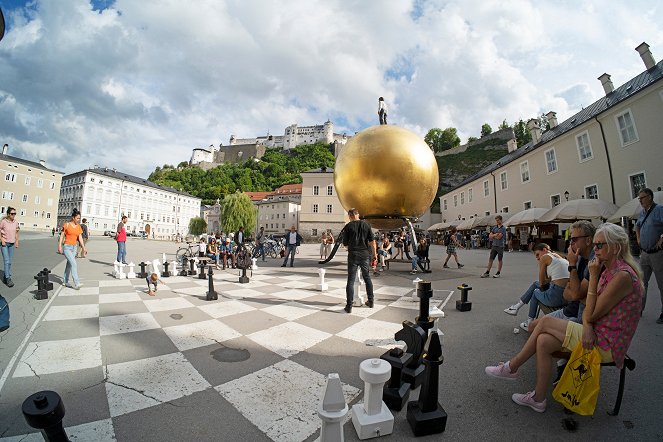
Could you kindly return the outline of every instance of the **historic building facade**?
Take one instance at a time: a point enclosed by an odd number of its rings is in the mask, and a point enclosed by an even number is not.
[[[302,185],[301,210],[299,220],[299,232],[305,240],[316,242],[322,233],[330,229],[335,237],[349,220],[346,212],[339,201],[334,184],[334,170],[330,168],[322,168],[308,171],[301,174],[303,180]]]

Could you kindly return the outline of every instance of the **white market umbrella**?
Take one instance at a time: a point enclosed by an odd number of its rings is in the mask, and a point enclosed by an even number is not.
[[[457,225],[456,228],[458,230],[469,230],[473,228],[473,223],[479,218],[470,218],[465,220],[464,220]]]
[[[631,219],[637,219],[643,209],[637,197],[630,201],[626,203],[617,210],[608,220],[608,222],[615,223],[619,223],[622,217],[628,217]],[[663,191],[654,192],[654,202],[658,204],[663,204]]]
[[[523,225],[531,225],[537,223],[539,218],[544,214],[549,211],[549,209],[543,208],[529,208],[531,209],[526,209],[513,215],[504,223],[506,227],[509,227]]]
[[[453,220],[455,221],[438,223],[432,225],[427,229],[428,231],[439,230],[444,230],[458,225],[462,222],[459,220]]]
[[[476,221],[473,226],[475,228],[496,226],[495,218],[498,214],[488,215],[481,218]],[[511,215],[507,213],[499,213],[502,217],[502,221],[505,222],[510,219]]]
[[[616,205],[609,202],[598,199],[577,199],[564,202],[551,209],[540,217],[538,223],[563,222],[571,222],[579,220],[585,220],[598,219],[605,220],[611,217],[618,209]]]

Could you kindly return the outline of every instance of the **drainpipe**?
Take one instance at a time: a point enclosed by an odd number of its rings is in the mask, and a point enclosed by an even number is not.
[[[597,116],[594,118],[598,124],[599,124],[605,151],[606,156],[610,182],[612,199],[612,203],[616,205],[616,203],[613,174],[611,166],[611,162],[606,140],[604,129],[602,124],[599,120]]]
[[[497,206],[496,187],[495,174],[491,171],[490,173],[493,179],[493,185],[494,203],[494,213],[497,213]]]

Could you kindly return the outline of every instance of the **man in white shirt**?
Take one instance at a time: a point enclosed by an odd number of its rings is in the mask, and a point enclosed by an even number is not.
[[[290,231],[286,236],[286,245],[287,249],[284,261],[281,267],[286,267],[287,262],[290,255],[290,267],[294,267],[294,258],[296,251],[297,247],[301,245],[302,238],[297,231],[295,226],[293,225],[290,230]]]

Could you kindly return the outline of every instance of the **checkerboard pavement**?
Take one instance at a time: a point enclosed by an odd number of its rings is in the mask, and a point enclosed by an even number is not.
[[[219,440],[219,435],[241,432],[241,440],[305,441],[316,437],[321,423],[316,413],[328,372],[339,372],[348,404],[360,400],[363,384],[358,373],[359,363],[397,345],[392,337],[405,319],[414,320],[418,306],[410,300],[412,288],[382,285],[379,277],[374,279],[376,301],[374,309],[355,307],[350,315],[342,311],[345,301],[345,271],[327,273],[328,291],[318,291],[319,275],[294,269],[258,268],[247,284],[239,284],[236,271],[217,271],[213,276],[219,300],[207,301],[208,280],[177,276],[164,278],[156,297],[147,295],[144,279],[86,281],[80,291],[63,287],[56,295],[11,372],[2,392],[0,412],[17,414],[13,424],[0,441],[41,441],[41,436],[25,425],[18,406],[27,396],[26,391],[53,389],[62,395],[67,411],[64,423],[72,440],[116,441],[143,440]],[[167,418],[180,425],[158,425],[150,422]]]

